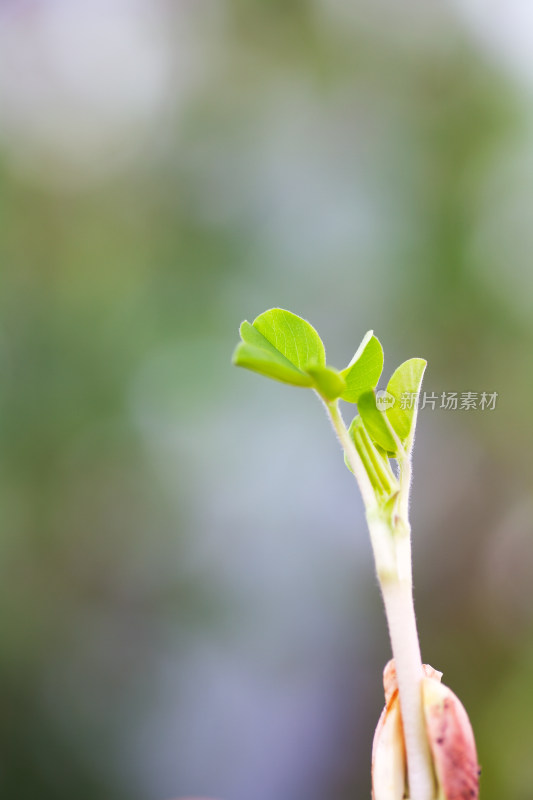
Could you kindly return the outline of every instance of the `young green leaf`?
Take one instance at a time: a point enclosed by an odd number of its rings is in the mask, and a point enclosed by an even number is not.
[[[244,367],[270,378],[292,385],[306,387],[310,387],[314,384],[311,377],[297,369],[283,356],[274,349],[270,350],[266,347],[257,347],[246,342],[241,342],[234,351],[233,358],[233,363],[238,366]]]
[[[369,331],[365,336],[350,363],[341,373],[346,382],[346,388],[340,397],[345,401],[356,403],[362,394],[375,388],[381,375],[384,360],[382,346],[378,339],[373,335],[373,331]]]
[[[327,399],[337,398],[344,387],[344,381],[336,372],[325,367],[325,350],[319,335],[309,323],[292,313],[281,309],[270,309],[257,317],[252,324],[244,320],[240,327],[240,334],[242,341],[237,347],[233,356],[233,363],[288,384],[305,387],[314,387]],[[307,369],[320,373],[316,379]]]
[[[263,313],[254,320],[253,327],[285,357],[297,368],[304,370],[310,365],[318,364],[325,367],[325,348],[316,330],[304,319],[284,309],[274,308]]]
[[[319,335],[309,323],[292,313],[282,309],[270,309],[257,317],[252,325],[246,321],[241,324],[240,333],[242,341],[235,350],[233,360],[236,365],[245,367],[271,378],[293,385],[314,388],[327,401],[335,400],[347,388],[344,379],[337,370],[325,365],[325,350]]]
[[[339,372],[333,368],[319,365],[308,365],[306,372],[313,379],[314,387],[323,398],[328,401],[333,400],[340,397],[346,386],[345,381]]]
[[[386,412],[392,426],[402,442],[406,441],[414,429],[416,418],[419,392],[427,362],[420,358],[412,358],[401,364],[393,374],[387,387],[387,391],[394,397],[395,403]]]
[[[398,450],[398,446],[385,413],[376,406],[376,398],[374,392],[370,391],[363,394],[359,397],[358,404],[358,409],[366,429],[372,440],[386,451],[396,454]]]
[[[397,491],[397,480],[392,471],[386,452],[381,448],[373,443],[366,429],[360,416],[356,414],[349,428],[349,434],[362,461],[373,488],[379,498],[389,497],[393,492]],[[345,454],[345,464],[352,471],[349,463]]]
[[[364,430],[364,426],[360,416],[356,414],[350,425],[348,431],[356,450],[362,462],[373,489],[379,495],[382,491],[382,485],[377,472],[368,452],[366,444],[361,435]],[[352,473],[353,471],[345,451],[344,458],[345,464]]]

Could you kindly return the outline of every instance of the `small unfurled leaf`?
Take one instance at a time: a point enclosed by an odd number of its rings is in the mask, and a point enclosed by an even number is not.
[[[373,488],[379,498],[389,497],[397,489],[397,482],[390,466],[386,452],[372,441],[366,429],[360,416],[356,414],[349,428],[349,434],[362,461]],[[351,467],[345,454],[345,465],[352,471]]]
[[[263,313],[254,320],[253,327],[269,341],[274,347],[278,351],[296,367],[305,371],[308,365],[325,365],[325,349],[320,337],[314,328],[304,319],[284,309],[274,308]]]
[[[358,404],[358,409],[367,431],[373,441],[388,452],[396,454],[398,450],[398,445],[395,439],[384,411],[381,411],[376,405],[376,398],[373,391],[365,393],[359,397]]]
[[[271,309],[257,317],[252,325],[245,320],[239,329],[242,341],[234,353],[234,363],[239,366],[243,366],[267,376],[292,385],[314,388],[325,401],[329,402],[339,397],[346,388],[345,380],[339,372],[325,364],[325,350],[319,335],[311,325],[303,319],[288,311],[281,309]]]
[[[238,366],[244,367],[270,378],[296,386],[309,387],[313,385],[313,381],[311,377],[296,368],[278,352],[264,347],[257,347],[241,341],[234,352],[233,363]]]
[[[241,342],[237,347],[233,356],[233,363],[282,382],[298,386],[315,388],[327,399],[334,399],[339,396],[345,385],[344,381],[336,371],[325,366],[325,350],[319,335],[309,323],[292,313],[281,309],[271,309],[258,316],[252,325],[245,320],[240,327]]]
[[[313,379],[314,386],[321,396],[330,401],[340,397],[345,387],[345,381],[339,372],[333,368],[319,365],[308,365],[306,371],[309,376]]]
[[[420,358],[412,358],[401,364],[393,374],[387,387],[387,392],[393,396],[395,403],[386,411],[389,421],[402,442],[407,440],[414,429],[416,418],[419,392],[427,362]]]
[[[341,373],[346,382],[346,388],[340,397],[347,402],[356,403],[362,394],[375,388],[381,375],[384,360],[382,346],[378,339],[373,335],[373,331],[369,331],[365,336],[350,363]]]
[[[348,432],[365,468],[373,489],[379,493],[382,489],[382,485],[372,460],[368,451],[367,441],[369,438],[365,430],[363,422],[360,416],[356,414],[349,427]],[[344,459],[345,464],[351,472],[354,472],[345,451]],[[366,440],[362,438],[366,434]]]

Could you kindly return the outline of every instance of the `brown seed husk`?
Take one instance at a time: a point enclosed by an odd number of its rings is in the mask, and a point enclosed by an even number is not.
[[[479,770],[474,736],[467,713],[457,696],[447,687],[435,679],[425,678],[423,684],[424,710],[429,741],[436,773],[442,794],[443,800],[476,800],[479,796]]]
[[[372,752],[372,800],[403,800],[407,781],[405,748],[399,700],[398,688],[389,693],[386,691],[387,703],[381,714],[374,736]]]
[[[428,665],[423,665],[424,677],[422,682],[424,712],[428,736],[438,787],[438,800],[479,800],[479,771],[474,737],[467,713],[457,696],[447,687],[440,682],[442,674]],[[383,677],[386,704],[380,717],[374,737],[372,752],[372,800],[404,800],[408,797],[406,757],[396,674],[394,659],[385,666]]]

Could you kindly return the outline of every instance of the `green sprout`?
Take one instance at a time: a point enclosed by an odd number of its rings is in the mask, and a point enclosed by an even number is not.
[[[345,463],[356,478],[364,503],[377,574],[382,592],[390,636],[401,709],[400,742],[406,779],[398,779],[396,788],[386,789],[382,797],[415,800],[447,800],[449,794],[442,789],[451,775],[441,776],[433,754],[428,728],[423,689],[424,675],[413,604],[411,555],[411,531],[408,517],[412,454],[420,388],[426,366],[425,359],[411,358],[400,365],[390,378],[385,392],[375,392],[383,369],[383,348],[371,330],[366,334],[350,363],[340,371],[327,364],[324,345],[316,330],[305,320],[286,310],[275,308],[260,314],[251,324],[245,320],[240,327],[241,341],[234,352],[233,363],[283,383],[313,389],[322,401],[344,451]],[[345,424],[339,406],[339,399],[357,405],[358,411],[348,428]],[[477,797],[477,793],[453,794],[456,798]],[[377,786],[381,779],[374,780],[373,797],[379,800]],[[462,778],[454,773],[450,780],[461,783]],[[477,763],[474,750],[474,759],[477,780]]]

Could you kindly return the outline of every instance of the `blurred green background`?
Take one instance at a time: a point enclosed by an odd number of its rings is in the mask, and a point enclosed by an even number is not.
[[[428,358],[427,392],[498,392],[496,410],[420,410],[412,510],[416,600],[423,654],[465,702],[477,734],[484,800],[531,800],[533,782],[533,661],[531,427],[533,319],[533,39],[530,7],[520,2],[349,0],[93,0],[4,0],[0,5],[0,598],[0,792],[18,800],[158,800],[196,793],[231,800],[359,800],[370,796],[369,764],[373,731],[382,705],[381,673],[390,649],[360,499],[319,403],[310,394],[263,380],[229,365],[239,323],[277,305],[308,318],[324,336],[331,364],[345,366],[366,330],[372,327],[385,346],[386,375],[411,355]]]

